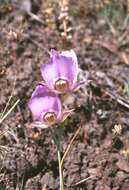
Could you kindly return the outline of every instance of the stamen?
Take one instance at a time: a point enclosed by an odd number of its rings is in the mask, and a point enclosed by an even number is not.
[[[60,92],[65,92],[67,89],[68,91],[69,85],[68,81],[63,79],[60,79],[56,81],[55,84],[55,89]]]
[[[47,112],[44,116],[43,118],[45,122],[50,122],[51,123],[55,121],[56,120],[56,116],[54,112]]]

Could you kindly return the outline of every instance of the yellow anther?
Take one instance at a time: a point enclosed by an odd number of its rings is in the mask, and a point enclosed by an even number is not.
[[[64,91],[68,90],[69,86],[68,81],[63,79],[60,79],[56,81],[55,84],[55,89],[60,92],[66,92]]]
[[[54,112],[47,112],[44,116],[43,118],[45,122],[50,122],[51,123],[55,121],[56,120],[56,116]]]

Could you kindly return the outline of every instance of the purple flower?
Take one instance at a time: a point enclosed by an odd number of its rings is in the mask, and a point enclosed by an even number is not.
[[[42,85],[38,85],[32,94],[32,95],[29,101],[28,105],[31,111],[34,118],[34,121],[33,126],[39,127],[41,128],[45,128],[50,127],[50,126],[63,121],[71,114],[71,111],[67,111],[63,113],[62,114],[62,109],[61,102],[59,98],[54,92],[50,91],[47,87]]]
[[[49,62],[46,64],[42,64],[41,67],[41,73],[44,80],[43,84],[45,85],[53,91],[54,91],[61,94],[62,93],[71,92],[77,89],[80,85],[80,83],[77,83],[78,65],[77,58],[75,52],[72,50],[68,51],[64,51],[61,53],[58,52],[52,49],[51,52],[51,56]]]

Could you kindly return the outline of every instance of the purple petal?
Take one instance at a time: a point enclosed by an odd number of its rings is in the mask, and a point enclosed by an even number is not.
[[[72,62],[70,64],[69,62],[68,68],[70,75],[70,77],[74,84],[77,80],[78,68],[78,64],[77,57],[74,51],[72,50],[68,50],[70,51],[63,51],[60,55],[65,57],[69,57],[72,58]]]
[[[58,70],[59,77],[62,79],[67,79],[67,80],[72,82],[70,83],[75,83],[77,81],[78,67],[77,57],[74,51],[73,50],[67,51],[63,51],[63,52],[59,54],[57,51],[53,50],[51,50],[52,58],[53,58],[53,62],[54,64],[58,64],[57,68]]]
[[[60,55],[67,57],[71,57],[76,63],[78,63],[76,53],[75,54],[74,50],[71,50],[67,51],[63,51]]]
[[[42,64],[40,68],[41,72],[41,74],[44,80],[47,84],[49,86],[51,87],[49,88],[54,88],[55,81],[58,80],[59,77],[57,64],[53,64],[52,58],[50,58],[49,62],[46,64]]]
[[[61,113],[61,104],[60,100],[56,94],[50,91],[49,90],[46,86],[40,85],[38,85],[32,94],[32,95],[28,104],[29,107],[32,113],[36,120],[41,120],[43,115],[48,112],[53,112],[55,113],[57,117],[59,117]]]
[[[60,53],[54,49],[51,49],[50,53],[51,55],[51,57],[58,56]]]
[[[76,54],[75,53],[73,50],[67,51],[65,51],[60,54],[56,51],[55,50],[51,50],[51,57],[47,65],[43,64],[41,66],[41,73],[43,78],[48,85],[52,88],[54,88],[54,85],[57,80],[62,79],[69,81],[70,85],[73,85],[77,80],[78,67]]]

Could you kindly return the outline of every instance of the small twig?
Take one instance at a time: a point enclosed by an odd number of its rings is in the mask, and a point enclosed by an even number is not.
[[[27,12],[28,15],[34,20],[40,23],[45,26],[46,26],[45,22],[42,21],[38,16],[31,12]]]
[[[81,129],[81,125],[76,131],[74,135],[66,149],[63,156],[61,162],[61,164],[62,166],[67,155],[70,150],[71,146],[72,146],[75,139],[79,133]]]
[[[29,15],[31,18],[31,19],[36,21],[43,25],[45,25],[45,21],[44,23],[36,14],[32,13],[32,4],[31,0],[21,0],[23,1],[18,1],[16,5],[15,3],[15,8],[18,10],[16,11],[22,14],[26,14],[25,13]]]
[[[109,96],[110,97],[114,100],[120,105],[124,107],[129,110],[129,102],[127,101],[122,97],[114,94],[110,91],[108,91],[102,88],[102,92]],[[99,84],[91,83],[89,84],[94,87],[94,85],[97,86],[99,86]]]
[[[109,95],[112,99],[116,100],[118,104],[126,108],[127,109],[129,109],[129,102],[128,102],[124,99],[122,97],[118,97],[111,92],[109,92],[105,91],[105,93]]]
[[[78,182],[73,185],[69,186],[72,187],[74,187],[83,183],[90,179],[94,178],[92,177],[97,177],[95,176],[90,176]]]

